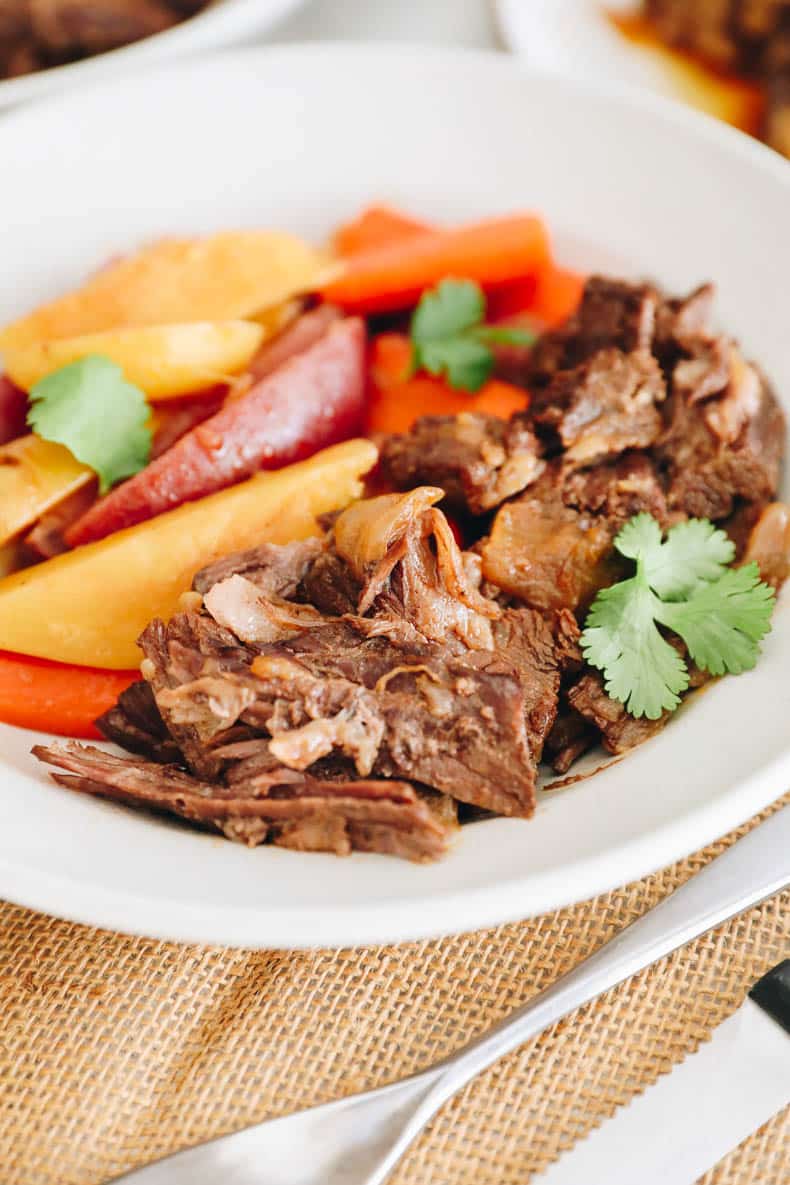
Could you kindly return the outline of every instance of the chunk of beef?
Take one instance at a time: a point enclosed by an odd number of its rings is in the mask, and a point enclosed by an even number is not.
[[[654,286],[600,276],[593,276],[587,281],[580,308],[565,324],[541,337],[531,353],[524,384],[533,389],[550,382],[558,372],[575,368],[602,349],[617,349],[627,354],[639,350],[649,350],[653,339],[659,296]]]
[[[653,349],[657,356],[668,367],[677,360],[679,352],[688,349],[701,339],[713,338],[712,320],[715,291],[714,285],[707,283],[700,286],[684,298],[668,298],[661,300],[657,309]]]
[[[598,742],[600,735],[596,727],[566,703],[561,703],[555,722],[546,740],[546,756],[554,771],[561,775],[566,774],[574,762]]]
[[[152,621],[138,640],[144,656],[141,668],[144,677],[150,684],[167,730],[191,769],[202,777],[209,778],[220,772],[221,763],[214,755],[210,744],[215,738],[214,725],[221,703],[226,714],[232,697],[232,707],[238,707],[244,700],[244,692],[231,680],[215,679],[214,696],[207,704],[202,718],[185,723],[164,705],[162,693],[186,683],[193,683],[208,675],[239,674],[247,671],[255,654],[255,649],[245,647],[227,630],[219,626],[207,615],[190,612],[177,614],[166,624],[159,620]]]
[[[610,753],[621,754],[657,734],[664,727],[671,713],[665,713],[657,720],[635,717],[629,714],[623,705],[609,696],[604,689],[603,680],[599,674],[591,672],[585,674],[568,691],[567,699],[570,707],[599,731],[602,745]]]
[[[434,809],[407,783],[360,780],[340,782],[320,781],[306,774],[295,779],[290,769],[272,773],[266,780],[233,787],[202,782],[176,768],[129,758],[118,758],[94,748],[73,742],[50,747],[36,746],[33,751],[40,760],[68,773],[52,773],[53,780],[70,789],[184,818],[200,826],[221,831],[229,838],[253,847],[265,841],[299,850],[328,851],[344,856],[354,849],[402,856],[419,862],[436,859],[445,853],[455,829],[445,810]]]
[[[300,596],[326,615],[333,616],[341,616],[347,613],[355,613],[362,594],[362,584],[353,574],[348,564],[331,549],[321,553],[315,560],[305,574],[300,587]]]
[[[269,748],[281,764],[302,770],[332,755],[354,767],[358,774],[409,779],[472,803],[507,814],[530,814],[534,806],[535,760],[552,721],[550,700],[559,684],[559,670],[573,649],[572,627],[567,620],[548,623],[526,610],[503,618],[498,650],[469,651],[462,656],[428,640],[404,620],[351,618],[325,625],[263,648],[248,668],[222,669],[215,659],[180,665],[176,676],[171,668],[155,675],[154,692],[163,717],[196,775],[214,778],[239,751],[226,743],[231,730],[239,724],[272,738]],[[180,614],[167,625],[161,650],[166,654],[177,640],[197,635],[198,627]]]
[[[149,683],[142,680],[133,684],[121,694],[116,705],[97,719],[96,725],[102,735],[129,751],[159,762],[172,763],[181,761],[181,752],[168,733]]]
[[[668,476],[668,504],[670,509],[694,516],[721,519],[732,514],[736,499],[764,503],[775,497],[785,436],[784,416],[769,383],[754,366],[745,362],[737,349],[731,343],[728,348],[728,383],[722,392],[709,398],[699,398],[698,391],[672,387],[667,429],[654,454]]]
[[[566,464],[590,465],[631,448],[647,448],[655,442],[662,430],[662,420],[657,404],[664,400],[667,391],[659,365],[647,349],[640,349],[627,354],[617,349],[602,349],[575,369],[558,372],[546,388],[536,395],[532,410],[536,424],[559,442]]]
[[[606,519],[566,505],[563,499],[561,470],[556,466],[526,495],[501,507],[497,513],[489,536],[482,544],[482,571],[485,579],[508,594],[538,609],[575,609],[589,602],[599,588],[617,578],[611,559],[613,529]]]
[[[517,669],[523,689],[528,742],[533,761],[537,764],[542,758],[544,745],[556,718],[562,671],[579,668],[583,662],[578,643],[579,629],[573,614],[567,610],[543,614],[527,609],[508,609],[494,625],[494,642],[496,647]]]
[[[307,694],[306,717],[316,716],[312,695],[325,696],[327,686],[339,692],[345,683],[346,712],[353,706],[357,719],[364,710],[363,738],[373,734],[379,720],[383,725],[380,744],[371,769],[379,775],[417,781],[465,801],[507,814],[530,814],[534,808],[535,769],[530,757],[530,738],[526,699],[528,691],[510,652],[478,650],[458,657],[440,644],[428,642],[406,623],[363,622],[357,620],[338,623],[280,644],[252,666],[258,678],[273,677],[278,698],[286,702],[296,689],[297,669],[291,664],[280,670],[277,659],[288,656],[309,672],[315,684],[303,683],[296,697],[300,713]],[[323,703],[317,710],[326,718]],[[535,737],[532,748],[543,742]]]
[[[442,487],[448,505],[480,514],[493,509],[506,499],[520,492],[536,478],[543,467],[538,441],[519,415],[507,422],[495,416],[471,413],[462,413],[456,416],[428,416],[420,418],[407,434],[388,437],[381,449],[381,464],[384,475],[399,489],[408,489],[421,484]]]
[[[324,543],[319,539],[312,538],[283,545],[264,544],[254,549],[224,557],[199,571],[193,579],[192,588],[200,594],[205,594],[216,584],[234,575],[244,576],[266,595],[292,599],[312,566],[324,550]]]
[[[562,497],[565,505],[581,512],[604,516],[610,527],[615,532],[637,513],[647,512],[663,524],[667,521],[666,499],[655,465],[645,453],[630,451],[614,460],[585,469],[575,469],[565,475],[562,486]]]
[[[732,344],[725,337],[688,339],[685,346],[686,356],[677,360],[672,373],[672,388],[674,393],[690,403],[696,403],[724,393],[730,381],[730,364]]]

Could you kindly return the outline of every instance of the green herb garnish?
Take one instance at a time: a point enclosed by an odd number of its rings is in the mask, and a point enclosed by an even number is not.
[[[142,392],[125,380],[121,368],[104,355],[91,355],[63,367],[38,382],[30,391],[31,408],[28,414],[28,425],[42,438],[65,445],[78,460],[98,473],[100,493],[104,493],[115,483],[136,473],[148,464],[151,448],[151,431],[147,425],[150,409]]]
[[[636,562],[636,575],[599,592],[588,613],[580,644],[587,661],[604,673],[606,693],[623,704],[632,715],[657,719],[666,710],[675,710],[690,682],[685,660],[657,628],[660,624],[681,637],[693,662],[713,675],[742,673],[756,665],[760,641],[769,630],[775,591],[761,580],[756,563],[729,569],[736,550],[728,536],[705,519],[691,519],[670,529],[664,542],[658,522],[645,513],[633,517],[617,535],[614,545],[621,555]]]
[[[480,286],[471,280],[445,279],[435,288],[424,293],[412,317],[410,332],[413,350],[413,371],[423,369],[435,376],[445,376],[450,386],[473,393],[479,390],[491,375],[495,360],[492,346],[496,344],[526,346],[533,344],[536,335],[526,330],[485,324],[486,298]]]

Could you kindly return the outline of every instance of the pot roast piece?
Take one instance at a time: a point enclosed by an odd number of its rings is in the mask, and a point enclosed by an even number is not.
[[[472,413],[462,413],[456,416],[426,416],[419,419],[408,433],[388,437],[382,445],[380,464],[383,474],[397,489],[406,490],[422,484],[440,487],[444,490],[447,506],[480,514],[489,511],[528,486],[542,471],[541,447],[523,417],[516,416],[507,422],[495,416]]]
[[[533,391],[548,384],[558,372],[571,370],[592,358],[599,350],[616,349],[627,354],[634,351],[649,350],[653,341],[660,298],[656,288],[649,284],[637,284],[602,276],[593,276],[587,281],[579,309],[560,327],[543,335],[531,351],[523,384]]]
[[[535,770],[554,720],[563,672],[579,670],[578,627],[572,613],[503,608],[480,593],[480,557],[460,553],[443,515],[431,505],[441,491],[421,488],[404,495],[389,495],[356,504],[340,515],[326,541],[259,548],[203,570],[195,580],[194,606],[165,623],[153,622],[142,635],[143,671],[167,734],[194,778],[241,788],[272,769],[352,781],[373,777],[406,781],[501,814],[529,815],[534,808]],[[100,723],[112,737],[155,758],[162,757],[155,722],[141,722],[125,700]],[[315,600],[330,600],[340,584],[346,593],[343,616],[319,612]]]
[[[613,754],[621,754],[657,734],[667,722],[670,713],[665,713],[658,719],[636,718],[629,714],[623,705],[609,696],[604,689],[602,677],[596,672],[587,672],[568,690],[567,698],[570,708],[597,730],[600,742],[607,751]]]
[[[664,380],[659,364],[647,348],[625,353],[618,349],[605,348],[598,351],[578,367],[558,372],[545,388],[537,390],[530,411],[537,428],[561,449],[567,465],[588,466],[631,448],[649,448],[661,434],[662,420],[658,406],[667,395]]]
[[[608,427],[605,409],[576,435],[577,416],[583,420],[590,405],[585,385],[591,374],[599,376],[603,399],[593,400],[593,408],[616,398],[614,377],[607,383],[601,351],[650,352],[663,370],[670,396],[662,403],[658,395],[633,418],[627,415],[627,402],[612,422],[614,443],[628,443],[629,430],[636,447],[648,447],[666,486],[669,513],[725,519],[740,500],[763,505],[775,497],[784,440],[784,417],[767,380],[730,339],[712,331],[711,318],[714,289],[705,284],[683,299],[666,299],[652,286],[593,276],[587,283],[580,309],[563,326],[545,335],[535,346],[526,380],[533,390],[532,416],[539,431],[555,430],[567,461],[574,461],[574,450],[593,462],[603,454],[595,448],[599,426]],[[657,439],[647,440],[650,430],[639,417],[659,415],[659,403],[665,427]]]
[[[176,763],[182,760],[181,752],[174,740],[169,735],[156,703],[150,684],[141,679],[122,692],[116,705],[99,717],[96,724],[101,734],[128,751],[162,763]]]
[[[657,471],[645,453],[629,451],[614,461],[584,469],[567,468],[560,459],[551,463],[538,481],[519,498],[503,505],[496,514],[489,536],[480,544],[483,578],[518,600],[538,609],[584,609],[600,588],[622,578],[622,564],[611,548],[615,536],[624,523],[635,514],[645,510],[664,523],[667,514],[663,491]]]
[[[155,671],[153,686],[157,703],[171,735],[177,738],[185,760],[198,776],[213,778],[226,769],[228,735],[233,728],[245,724],[252,735],[272,737],[271,748],[283,765],[301,770],[330,755],[341,757],[349,773],[409,779],[505,814],[530,814],[534,806],[535,769],[530,751],[538,751],[553,720],[551,713],[559,683],[559,667],[540,653],[534,661],[546,704],[542,714],[532,701],[541,693],[531,686],[528,706],[517,667],[497,652],[480,651],[461,658],[396,620],[388,631],[374,619],[346,619],[304,632],[289,640],[264,646],[243,673],[217,670],[215,661],[197,662],[195,676],[179,683],[173,676],[173,666]],[[165,629],[165,649],[181,650],[180,638],[197,632],[193,614],[177,616]],[[149,639],[144,636],[143,647],[150,654]]]
[[[734,343],[725,342],[727,367],[721,367],[718,351],[708,354],[709,380],[694,367],[704,356],[680,361],[675,367],[667,409],[667,429],[655,451],[656,460],[667,475],[667,498],[670,509],[691,516],[720,520],[732,515],[737,499],[763,506],[776,496],[786,431],[784,415],[767,380],[753,364],[746,363]]]
[[[346,856],[353,850],[390,854],[421,862],[437,859],[447,851],[457,826],[440,797],[418,793],[409,783],[395,781],[324,781],[280,767],[241,786],[201,781],[174,765],[163,765],[134,758],[119,758],[90,746],[69,742],[62,745],[36,746],[33,751],[40,761],[67,772],[51,774],[55,781],[69,789],[176,816],[251,847],[266,842],[303,851],[324,851]]]

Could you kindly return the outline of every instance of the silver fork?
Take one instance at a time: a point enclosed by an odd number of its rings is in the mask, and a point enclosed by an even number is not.
[[[738,841],[686,883],[575,968],[505,1020],[444,1061],[404,1081],[260,1124],[177,1154],[117,1179],[128,1185],[285,1185],[382,1185],[403,1153],[443,1103],[490,1065],[577,1008],[706,931],[790,885],[790,805]]]

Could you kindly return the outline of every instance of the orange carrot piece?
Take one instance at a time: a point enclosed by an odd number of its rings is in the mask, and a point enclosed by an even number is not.
[[[455,276],[474,280],[486,287],[542,272],[548,266],[550,257],[548,236],[541,219],[531,215],[517,215],[448,230],[426,231],[407,239],[362,252],[348,259],[342,269],[323,289],[323,298],[348,310],[364,313],[402,309],[416,303],[423,291],[446,277]]]
[[[472,398],[472,406],[466,410],[497,416],[503,419],[509,419],[515,412],[525,410],[529,403],[529,394],[521,387],[499,380],[492,379],[483,386]]]
[[[374,389],[371,393],[368,404],[366,425],[368,433],[394,434],[407,432],[416,419],[423,415],[455,415],[464,410],[471,410],[471,399],[469,395],[459,391],[454,391],[441,380],[421,375],[384,389]]]
[[[461,412],[480,412],[507,418],[516,411],[525,409],[528,404],[528,393],[517,386],[497,380],[490,380],[475,394],[454,390],[443,380],[422,374],[408,378],[411,359],[411,344],[403,334],[389,333],[379,335],[374,341],[370,352],[369,375],[369,389],[366,426],[369,433],[405,433],[421,415],[455,415]]]
[[[581,301],[586,279],[584,275],[560,267],[554,266],[541,273],[538,277],[533,309],[534,314],[550,328],[560,324],[576,311]]]
[[[506,283],[490,289],[487,295],[487,319],[493,322],[509,319],[527,311],[531,312],[534,306],[539,285],[544,275],[552,272],[554,268],[550,267],[544,272]]]
[[[403,433],[408,431],[417,418],[424,415],[456,415],[462,412],[479,412],[506,418],[517,411],[527,409],[529,398],[527,391],[496,379],[488,382],[474,395],[452,389],[443,380],[419,375],[398,385],[373,391],[369,400],[366,425],[368,433]]]
[[[403,383],[410,377],[412,361],[412,346],[408,337],[399,333],[392,332],[380,334],[373,339],[369,355],[369,378],[374,388],[384,390]]]
[[[488,316],[491,321],[515,321],[523,317],[526,323],[541,329],[553,328],[566,320],[577,308],[581,300],[586,276],[555,265],[547,268],[535,276],[498,287],[489,292]]]
[[[94,724],[95,719],[114,705],[121,692],[140,679],[139,671],[102,670],[59,663],[0,651],[0,721],[28,729],[87,739],[100,739],[100,734]]]
[[[354,219],[339,228],[332,239],[336,252],[344,258],[384,245],[403,241],[433,228],[428,225],[385,205],[372,205],[364,210]]]

